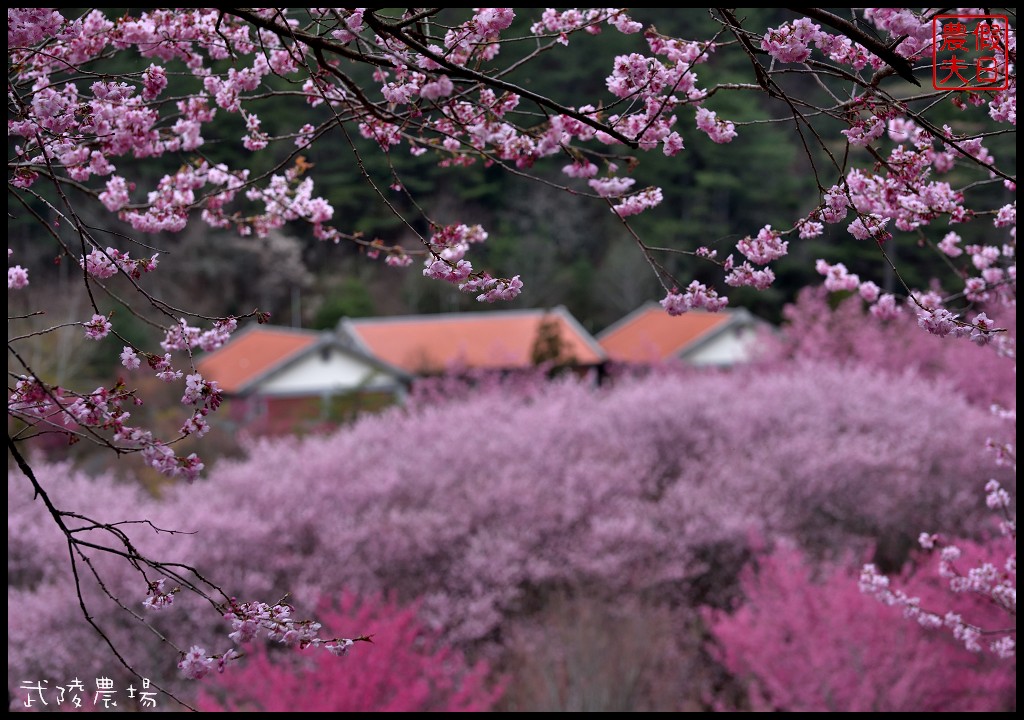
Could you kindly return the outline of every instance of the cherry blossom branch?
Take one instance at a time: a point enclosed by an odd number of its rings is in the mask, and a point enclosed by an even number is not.
[[[194,645],[186,654],[111,591],[86,550],[123,559],[140,575],[149,589],[144,606],[154,611],[171,607],[176,593],[186,590],[205,601],[216,611],[232,621],[234,630],[229,636],[237,645],[251,641],[262,631],[271,639],[288,645],[321,647],[337,655],[345,654],[355,642],[372,642],[371,636],[326,639],[319,636],[320,623],[291,618],[292,608],[281,601],[272,606],[262,603],[242,603],[230,596],[193,566],[180,563],[153,560],[139,551],[122,527],[128,525],[145,525],[158,534],[182,534],[178,531],[161,529],[149,520],[109,523],[99,522],[77,512],[60,510],[56,507],[10,436],[8,449],[22,473],[32,486],[35,498],[40,500],[66,539],[77,598],[84,617],[88,623],[99,635],[118,661],[135,677],[143,677],[123,656],[109,636],[93,618],[84,595],[78,563],[86,566],[103,594],[121,609],[156,635],[160,641],[174,647],[182,658],[178,666],[187,677],[198,680],[215,667],[222,672],[230,661],[242,656],[234,647],[218,655],[208,656],[202,648]],[[81,535],[96,531],[113,538],[114,545],[85,539]],[[187,707],[185,702],[159,685],[153,685]],[[65,519],[81,520],[85,525],[70,528]],[[156,573],[159,579],[151,580],[147,569]],[[167,578],[176,586],[168,587]]]
[[[891,68],[904,79],[920,87],[920,83],[914,75],[912,66],[905,58],[897,54],[894,49],[905,37],[896,38],[889,45],[885,45],[850,22],[826,10],[819,8],[786,8],[801,16],[806,16],[819,21],[839,31],[842,35],[863,46],[871,52],[886,61]]]

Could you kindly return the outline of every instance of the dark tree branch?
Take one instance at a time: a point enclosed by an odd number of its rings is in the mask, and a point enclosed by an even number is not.
[[[920,82],[914,77],[912,63],[895,52],[895,48],[904,38],[899,38],[890,45],[886,45],[877,39],[869,35],[852,23],[832,13],[820,8],[786,8],[794,12],[814,19],[830,27],[851,40],[861,45],[880,58],[884,60],[904,79],[920,87]]]

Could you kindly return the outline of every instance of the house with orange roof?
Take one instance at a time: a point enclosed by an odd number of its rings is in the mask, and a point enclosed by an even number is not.
[[[228,418],[236,424],[258,432],[290,431],[319,423],[336,421],[358,410],[388,404],[402,398],[412,378],[409,374],[359,350],[338,337],[337,333],[258,325],[238,332],[227,344],[197,359],[197,369],[204,379],[218,382],[225,395]]]
[[[679,360],[696,366],[728,366],[751,359],[759,330],[769,325],[744,309],[727,310],[711,313],[701,310],[695,310],[676,316],[669,315],[658,303],[649,302],[599,333],[596,338],[611,362],[626,364],[652,364],[672,360]]]
[[[549,309],[533,309],[466,312],[372,318],[343,318],[338,325],[339,334],[349,339],[354,347],[365,354],[413,375],[432,375],[451,371],[480,370],[510,371],[527,369],[544,362],[581,369],[601,367],[608,357],[595,338],[562,306]]]

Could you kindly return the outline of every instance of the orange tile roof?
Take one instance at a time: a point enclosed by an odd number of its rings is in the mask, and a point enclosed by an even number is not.
[[[201,358],[197,364],[197,369],[204,379],[217,381],[226,393],[235,393],[243,391],[249,383],[277,367],[318,342],[320,336],[316,332],[282,328],[253,327],[236,335],[224,346]]]
[[[345,326],[361,344],[366,352],[392,365],[413,373],[438,372],[455,367],[483,369],[528,368],[532,363],[532,351],[545,317],[557,326],[562,345],[562,360],[584,365],[597,364],[605,360],[604,354],[594,338],[562,307],[551,311],[537,310],[453,313],[383,318],[346,319]]]
[[[611,360],[622,362],[657,362],[673,357],[703,336],[729,321],[732,316],[727,312],[709,313],[697,310],[673,317],[658,305],[652,304],[643,307],[613,325],[598,335],[599,342]]]

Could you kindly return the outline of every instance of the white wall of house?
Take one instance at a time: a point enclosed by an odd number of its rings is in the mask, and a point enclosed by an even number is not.
[[[748,325],[742,325],[730,328],[683,356],[684,361],[692,364],[708,366],[712,365],[723,366],[739,363],[750,359],[753,345],[756,339],[755,327]]]
[[[361,360],[335,348],[331,348],[313,352],[278,372],[272,374],[258,385],[260,395],[320,394],[358,389],[384,389],[394,385],[395,379]]]

